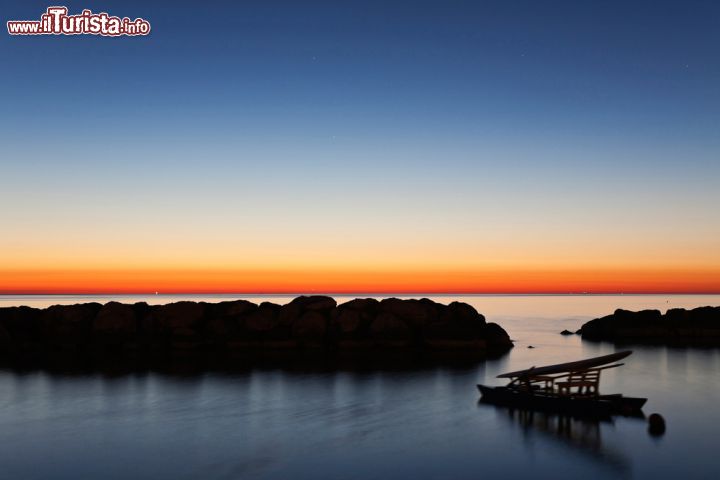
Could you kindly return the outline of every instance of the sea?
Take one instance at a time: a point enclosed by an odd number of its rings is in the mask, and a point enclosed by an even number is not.
[[[509,295],[427,296],[438,302],[464,301],[507,330],[516,345],[507,355],[468,365],[354,369],[257,367],[241,371],[86,373],[33,370],[0,370],[0,479],[8,479],[422,479],[563,478],[602,479],[720,479],[720,348],[625,345],[583,341],[578,335],[562,336],[560,330],[577,330],[584,322],[621,308],[632,310],[720,305],[719,295]],[[665,434],[651,435],[645,418],[614,417],[611,421],[594,422],[505,409],[480,403],[476,384],[503,385],[496,376],[502,372],[602,355],[630,348],[634,352],[621,367],[603,372],[601,391],[648,398],[644,414],[659,413],[666,420]],[[27,305],[38,307],[96,301],[167,303],[180,300],[219,301],[238,298],[287,304],[292,296],[154,295],[150,296],[0,296],[0,306]],[[368,295],[336,296],[339,303]]]

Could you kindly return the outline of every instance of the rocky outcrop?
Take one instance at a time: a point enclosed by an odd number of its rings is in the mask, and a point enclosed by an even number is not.
[[[426,299],[415,300],[358,298],[338,305],[334,298],[323,296],[300,296],[283,306],[266,301],[258,305],[245,300],[229,301],[215,304],[185,301],[155,306],[144,303],[126,304],[111,302],[104,305],[93,303],[35,309],[27,307],[0,308],[0,358],[11,361],[29,358],[48,358],[57,355],[71,355],[81,358],[116,358],[126,356],[138,358],[161,358],[199,353],[223,356],[251,355],[267,352],[322,352],[323,356],[349,353],[373,356],[386,352],[420,354],[450,352],[473,358],[503,353],[513,347],[509,337],[500,326],[490,323],[470,305],[458,302],[445,305]]]
[[[611,315],[596,319],[584,324],[579,331],[583,339],[592,340],[602,340],[631,343],[697,344],[702,345],[720,345],[720,307],[713,307],[707,306],[690,310],[680,309],[670,309],[664,315],[658,310],[647,310],[635,312],[618,309]]]

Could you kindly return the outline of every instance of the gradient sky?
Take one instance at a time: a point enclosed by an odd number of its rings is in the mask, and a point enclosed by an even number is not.
[[[0,128],[0,292],[620,292],[720,292],[720,2],[353,1],[337,2],[262,1],[62,2],[74,14],[85,8],[151,21],[149,37],[41,36],[0,36],[2,107]],[[3,20],[37,19],[51,3],[2,1]]]

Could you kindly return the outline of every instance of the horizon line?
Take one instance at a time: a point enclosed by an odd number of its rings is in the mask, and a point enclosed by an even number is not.
[[[377,296],[400,295],[404,296],[413,295],[446,296],[522,296],[526,295],[541,296],[576,296],[647,295],[720,295],[720,291],[702,291],[698,292],[678,291],[634,291],[630,292],[612,291],[593,292],[589,291],[575,292],[558,292],[554,291],[546,292],[531,291],[521,292],[464,292],[444,291],[440,292],[422,291],[387,291],[329,292],[331,291],[301,292],[201,292],[190,291],[168,292],[142,292],[138,291],[126,292],[6,292],[0,291],[0,296],[138,296],[169,296],[196,295],[255,296],[343,296],[366,295]]]

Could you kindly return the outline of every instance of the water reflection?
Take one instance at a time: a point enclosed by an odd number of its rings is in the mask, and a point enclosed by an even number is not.
[[[485,408],[495,408],[499,420],[519,429],[522,433],[526,449],[532,450],[539,444],[546,441],[551,441],[565,449],[567,453],[581,456],[595,463],[600,467],[612,470],[614,475],[624,478],[630,478],[632,473],[632,461],[625,453],[603,442],[603,425],[612,425],[612,419],[603,419],[576,418],[569,416],[552,414],[527,410],[516,409],[480,404]],[[557,476],[562,477],[561,471]]]

